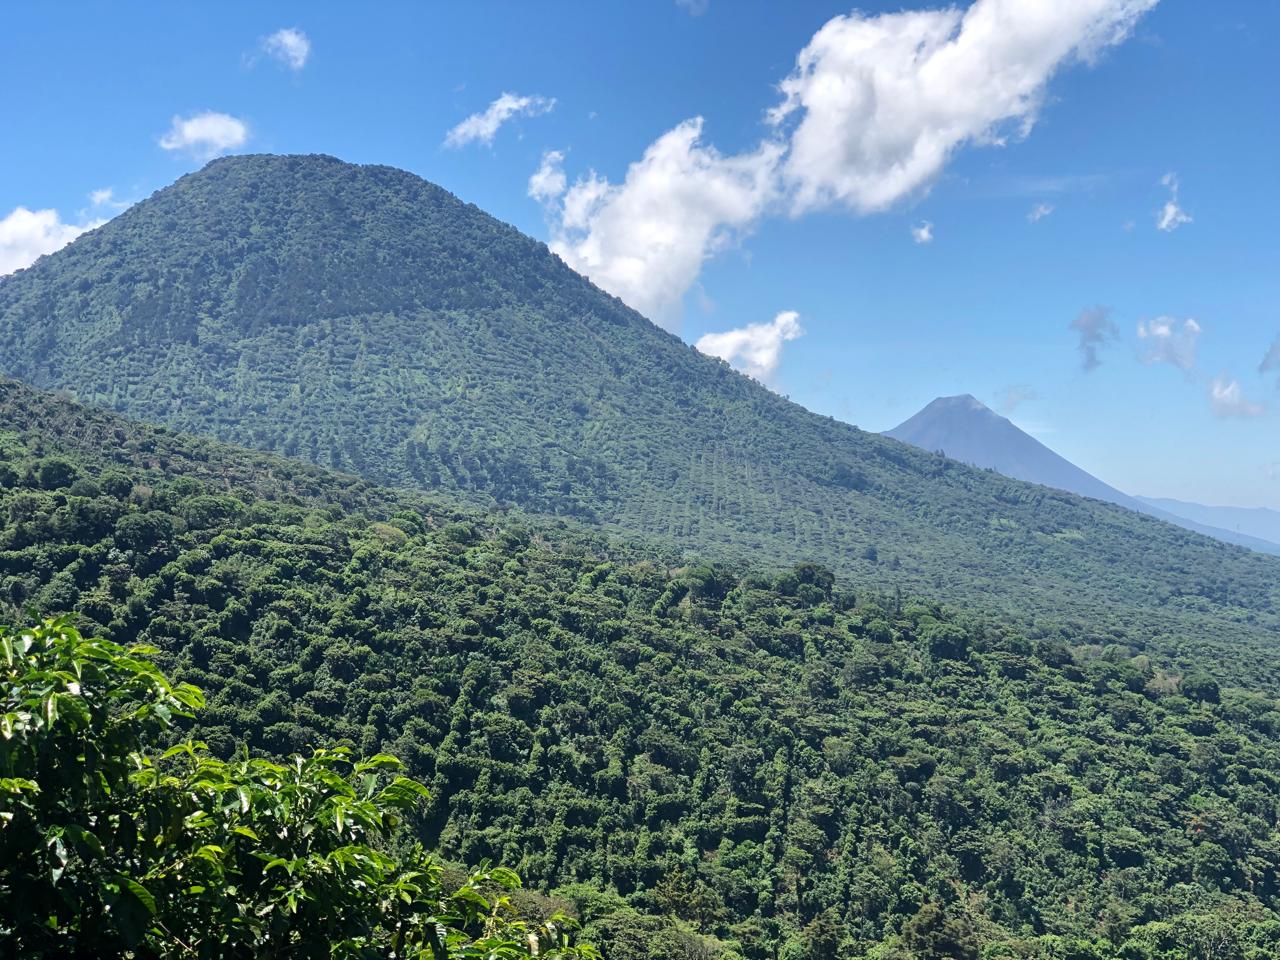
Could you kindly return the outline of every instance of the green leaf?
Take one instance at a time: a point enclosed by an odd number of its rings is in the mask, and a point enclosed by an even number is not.
[[[127,892],[153,916],[156,912],[156,902],[152,894],[137,881],[123,874],[113,874],[114,878],[122,891]]]

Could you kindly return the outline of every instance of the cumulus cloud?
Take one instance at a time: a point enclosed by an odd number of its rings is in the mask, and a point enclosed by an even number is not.
[[[618,185],[592,171],[569,188],[552,214],[553,249],[592,280],[643,312],[661,312],[655,319],[669,326],[706,260],[732,243],[768,212],[787,211],[794,215],[836,204],[859,214],[881,211],[928,188],[957,149],[971,143],[994,144],[1029,133],[1036,120],[1049,79],[1066,63],[1091,60],[1104,48],[1121,41],[1156,0],[976,0],[966,8],[838,16],[824,25],[798,55],[794,71],[781,82],[782,101],[768,113],[769,133],[758,146],[729,156],[702,142],[702,118],[688,120],[656,139]]]
[[[703,119],[695,118],[677,126],[648,147],[641,159],[631,164],[622,183],[614,184],[593,172],[570,186],[554,214],[551,249],[579,272],[657,322],[672,328],[678,325],[680,305],[706,259],[732,245],[743,232],[750,229],[774,197],[776,166],[781,147],[767,142],[754,152],[727,157],[701,141]]]
[[[964,10],[955,7],[866,16],[856,12],[829,20],[800,52],[794,72],[781,83],[784,101],[769,114],[774,125],[796,120],[783,173],[792,191],[793,209],[801,211],[838,203],[860,213],[879,211],[932,183],[955,150],[968,143],[1003,143],[1009,135],[1025,136],[1036,122],[1048,80],[1067,62],[1092,59],[1102,48],[1120,42],[1156,0],[978,0]]]
[[[1083,310],[1068,327],[1078,335],[1078,348],[1081,354],[1083,370],[1088,371],[1096,369],[1101,363],[1101,350],[1119,338],[1119,331],[1116,325],[1111,319],[1111,311],[1109,307],[1098,305]]]
[[[173,151],[184,150],[198,157],[207,159],[241,146],[247,141],[249,134],[248,127],[243,121],[223,113],[207,111],[187,117],[174,116],[170,130],[159,139],[159,144],[163,149]]]
[[[934,224],[930,221],[923,221],[918,224],[911,226],[910,231],[913,241],[917,244],[928,244],[932,242],[934,238],[933,233]]]
[[[1027,217],[1028,222],[1035,223],[1054,212],[1054,206],[1048,203],[1041,202],[1037,204],[1028,212]]]
[[[708,333],[696,341],[695,348],[702,353],[722,358],[741,371],[762,382],[768,382],[779,366],[784,343],[799,338],[804,332],[799,322],[799,314],[794,311],[784,311],[777,314],[772,322],[755,324],[721,333]]]
[[[0,276],[30,266],[40,256],[57,251],[83,233],[102,225],[106,220],[97,219],[81,224],[64,223],[57,211],[52,209],[34,210],[19,206],[0,221]]]
[[[541,202],[548,202],[562,195],[566,190],[567,182],[563,167],[564,154],[559,150],[544,151],[539,169],[529,178],[527,190],[529,196]]]
[[[1263,415],[1266,411],[1265,406],[1251,401],[1245,397],[1238,381],[1230,378],[1225,371],[1212,382],[1210,389],[1210,403],[1212,411],[1216,416],[1224,418],[1253,418]]]
[[[1171,172],[1161,178],[1161,184],[1169,189],[1170,196],[1157,215],[1156,223],[1157,229],[1166,232],[1171,232],[1183,225],[1193,222],[1193,218],[1182,209],[1179,204],[1179,181],[1177,175]]]
[[[276,59],[295,72],[303,70],[311,51],[310,39],[300,30],[295,28],[283,28],[263,39],[262,46],[265,53]]]
[[[1168,363],[1187,373],[1195,366],[1197,342],[1202,330],[1196,319],[1180,320],[1167,316],[1161,316],[1149,321],[1139,321],[1137,335],[1144,345],[1143,361],[1149,364]]]
[[[1272,344],[1259,365],[1259,373],[1280,373],[1280,335],[1276,339]]]
[[[477,141],[486,144],[490,144],[501,126],[515,116],[534,116],[547,113],[554,108],[555,99],[538,96],[525,96],[504,92],[483,111],[469,116],[447,132],[444,142],[445,147],[458,148]]]

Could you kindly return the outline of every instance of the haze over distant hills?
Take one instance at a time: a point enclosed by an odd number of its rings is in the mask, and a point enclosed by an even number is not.
[[[352,165],[323,156],[241,156],[216,160],[0,284],[0,371],[135,417],[360,474],[378,483],[476,495],[543,513],[565,515],[714,557],[777,568],[804,560],[827,565],[845,582],[922,594],[1013,615],[1022,622],[1077,620],[1106,644],[1120,634],[1180,656],[1187,644],[1213,644],[1264,677],[1273,658],[1265,650],[1280,623],[1280,564],[1108,504],[999,477],[805,410],[668,334],[567,267],[547,247],[416,176],[389,167]]]
[[[1229,513],[1171,501],[1159,501],[1129,496],[1079,468],[970,395],[936,398],[918,413],[884,435],[976,466],[997,471],[1003,475],[1113,503],[1221,540],[1267,553],[1280,554],[1280,545],[1254,530],[1265,527],[1267,510],[1261,518],[1248,511],[1239,511],[1255,521],[1248,530],[1236,518],[1226,525],[1214,519],[1229,519]]]
[[[1248,508],[1225,506],[1211,506],[1165,498],[1137,497],[1141,501],[1166,513],[1176,515],[1195,522],[1280,544],[1280,511],[1260,507]]]

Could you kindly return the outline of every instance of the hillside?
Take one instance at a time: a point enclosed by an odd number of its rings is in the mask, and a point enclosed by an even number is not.
[[[1271,683],[1280,603],[1280,565],[1117,508],[1009,480],[810,413],[692,349],[591,285],[536,242],[417,177],[387,167],[357,167],[331,158],[258,156],[219,159],[0,284],[0,371],[138,417],[359,474],[376,483],[475,494],[541,512],[570,516],[701,553],[775,568],[810,559],[828,566],[847,584],[873,584],[971,604],[1031,623],[1074,621],[1105,642],[1120,637],[1181,655],[1212,647],[1237,675]]]
[[[1280,544],[1239,529],[1239,523],[1214,524],[1205,510],[1198,513],[1167,508],[1157,501],[1129,496],[1082,470],[970,395],[936,398],[922,410],[884,435],[923,449],[940,453],[960,462],[996,471],[1002,475],[1109,502],[1229,543],[1280,556]]]
[[[437,498],[377,489],[347,476],[139,424],[0,381],[0,597],[12,609],[77,610],[84,632],[160,646],[168,672],[209,692],[196,734],[224,755],[242,740],[276,755],[324,742],[398,753],[435,796],[423,831],[450,857],[504,861],[586,920],[583,936],[616,960],[1054,957],[1094,960],[1202,957],[1263,958],[1280,946],[1280,852],[1274,794],[1280,787],[1280,712],[1273,698],[1216,684],[1202,668],[1180,673],[1155,652],[1066,629],[1032,632],[877,590],[841,590],[820,566],[763,574],[685,565],[577,528],[484,513]]]
[[[1137,497],[1151,507],[1203,524],[1232,531],[1242,535],[1256,538],[1280,545],[1280,511],[1260,507],[1248,508],[1224,506],[1212,506],[1166,498]]]

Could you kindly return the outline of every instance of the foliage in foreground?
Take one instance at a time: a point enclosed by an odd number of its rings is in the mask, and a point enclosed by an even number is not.
[[[1103,624],[994,623],[937,606],[836,588],[829,572],[811,565],[768,576],[700,566],[611,539],[469,511],[453,502],[413,498],[311,468],[51,402],[42,429],[0,439],[0,602],[75,612],[83,633],[161,648],[164,667],[208,690],[194,729],[217,757],[232,758],[243,744],[279,757],[318,743],[394,753],[433,791],[420,832],[448,859],[503,862],[582,917],[584,937],[612,960],[934,960],[1206,960],[1269,960],[1280,954],[1280,708],[1272,693],[1215,683],[1211,649],[1193,632],[1177,640],[1193,670]],[[511,895],[530,916],[556,912],[526,890]]]
[[[424,786],[398,773],[400,762],[383,754],[358,762],[344,749],[321,749],[278,762],[242,755],[228,762],[212,757],[200,743],[184,742],[161,752],[156,745],[177,718],[203,706],[202,693],[187,684],[172,684],[148,658],[153,650],[84,638],[63,619],[16,629],[0,628],[0,955],[16,957],[262,958],[363,957],[457,958],[591,957],[593,950],[568,946],[565,917],[530,925],[513,914],[507,892],[520,882],[511,870],[484,867],[455,889],[442,884],[442,867],[419,847],[391,850],[400,827],[428,795]]]

